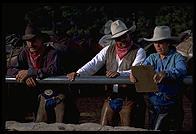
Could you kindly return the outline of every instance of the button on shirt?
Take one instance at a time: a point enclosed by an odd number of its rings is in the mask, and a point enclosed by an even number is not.
[[[76,72],[78,73],[82,76],[88,75],[92,75],[94,74],[105,65],[106,61],[106,53],[109,47],[110,46],[107,46],[101,50],[92,60],[87,63]],[[136,66],[140,64],[144,61],[146,57],[146,53],[144,49],[142,48],[140,48],[137,53],[136,56],[136,57],[133,63],[132,62],[132,66]],[[117,72],[120,73],[120,76],[129,76],[131,71],[132,70],[119,71],[119,67],[123,60],[123,57],[120,61],[120,59],[116,54],[116,60],[118,67]],[[117,90],[116,87],[113,89],[116,90],[115,92],[117,92]]]
[[[165,97],[166,96],[172,97],[176,95],[180,87],[179,83],[175,85],[175,84],[164,83],[165,80],[172,79],[180,81],[183,79],[187,72],[186,63],[183,56],[179,53],[171,49],[167,56],[163,57],[165,58],[161,60],[158,53],[151,54],[144,62],[143,64],[146,65],[151,65],[154,67],[155,73],[162,71],[166,71],[166,77],[161,81],[164,81],[158,84],[158,89],[159,89],[158,93],[150,93],[149,96],[150,101],[155,105],[165,105],[170,104],[175,102],[171,100],[166,100]]]

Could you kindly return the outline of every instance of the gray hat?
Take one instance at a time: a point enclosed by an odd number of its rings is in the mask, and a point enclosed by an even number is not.
[[[110,34],[111,32],[111,25],[113,21],[112,20],[108,20],[105,24],[104,26],[105,30],[104,28],[104,34]]]
[[[25,35],[22,36],[22,40],[26,41],[29,40],[30,40],[36,37],[37,36],[42,36],[45,43],[46,42],[50,40],[49,34],[48,36],[46,33],[41,33],[41,30],[36,26],[32,24],[28,24],[25,30]]]
[[[108,40],[108,38],[111,38],[111,34],[107,34],[105,35],[100,39],[98,43],[103,47],[105,47],[109,45],[115,44],[116,43],[115,40]]]
[[[156,26],[154,30],[153,38],[150,39],[144,38],[144,40],[153,42],[163,40],[169,40],[178,42],[179,40],[179,38],[177,37],[171,36],[171,32],[169,27],[167,26]]]
[[[111,31],[112,35],[111,38],[108,39],[114,39],[121,36],[129,31],[132,32],[134,32],[136,29],[136,25],[134,25],[130,28],[128,29],[124,23],[120,20],[118,20],[114,21],[111,25]]]

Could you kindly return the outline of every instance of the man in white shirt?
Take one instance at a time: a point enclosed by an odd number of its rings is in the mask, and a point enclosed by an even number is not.
[[[74,72],[67,74],[68,80],[73,81],[76,76],[93,75],[106,64],[106,76],[110,78],[114,78],[118,76],[129,76],[131,70],[131,66],[136,66],[140,64],[144,61],[146,57],[146,51],[142,48],[138,48],[133,42],[130,36],[130,33],[134,32],[136,28],[135,25],[128,29],[124,23],[120,20],[115,20],[111,25],[111,29],[112,35],[110,40],[115,40],[116,44],[111,45],[107,46],[100,51],[92,60],[87,63],[76,72]],[[132,83],[131,85],[114,84],[109,93],[108,97],[105,101],[102,109],[101,116],[101,124],[104,125],[116,126],[118,125],[138,127],[144,127],[146,105],[142,94],[136,92],[135,87]]]

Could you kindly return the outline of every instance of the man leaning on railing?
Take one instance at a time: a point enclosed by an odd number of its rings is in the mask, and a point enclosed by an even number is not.
[[[110,40],[115,40],[115,44],[104,47],[94,58],[82,67],[76,72],[74,72],[67,74],[68,80],[73,81],[77,75],[78,76],[93,75],[106,64],[106,76],[110,78],[114,78],[118,76],[129,76],[131,69],[130,71],[131,66],[135,66],[140,64],[146,57],[146,53],[143,48],[138,48],[133,42],[131,35],[136,29],[135,25],[128,29],[124,23],[120,20],[117,20],[111,23],[111,30],[112,34],[111,38],[107,38]],[[144,98],[142,94],[136,92],[134,85],[130,84],[131,85],[121,84],[114,84],[108,91],[108,96],[105,101],[102,108],[100,124],[103,125],[117,126],[118,125],[131,126],[143,128],[145,120],[145,113],[146,105],[144,101]]]
[[[9,87],[10,94],[8,94],[7,101],[9,106],[7,110],[8,114],[8,119],[13,119],[19,121],[25,121],[25,117],[29,113],[33,113],[34,121],[37,122],[45,122],[49,123],[54,122],[65,122],[64,118],[65,114],[65,101],[67,101],[66,95],[68,95],[65,89],[68,86],[64,86],[63,89],[58,87],[46,86],[47,85],[41,86],[35,79],[41,79],[61,74],[59,67],[60,67],[59,56],[56,49],[49,45],[47,45],[47,41],[49,41],[49,36],[41,32],[39,28],[33,24],[28,24],[25,31],[25,35],[21,38],[26,42],[27,47],[22,50],[17,57],[15,64],[12,64],[8,67],[7,72],[8,75],[15,75],[18,83],[16,87]],[[74,117],[80,116],[72,113]]]

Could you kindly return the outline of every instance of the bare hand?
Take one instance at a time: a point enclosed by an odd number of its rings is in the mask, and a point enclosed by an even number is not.
[[[66,76],[70,81],[74,81],[75,77],[81,75],[79,73],[73,72],[66,75]]]
[[[110,78],[112,78],[116,77],[120,75],[120,73],[113,71],[106,71],[106,76]]]
[[[20,83],[22,83],[26,78],[27,80],[28,74],[28,70],[21,70],[21,72],[20,70],[16,76],[16,80]]]
[[[132,83],[136,83],[137,82],[135,77],[133,75],[131,71],[129,78],[130,76],[130,80]]]
[[[30,87],[35,87],[36,85],[36,84],[35,80],[31,77],[30,77],[26,79],[26,84]]]
[[[164,77],[165,77],[166,73],[165,71],[161,71],[161,72],[156,73],[153,77],[154,82],[157,84],[161,82]]]

